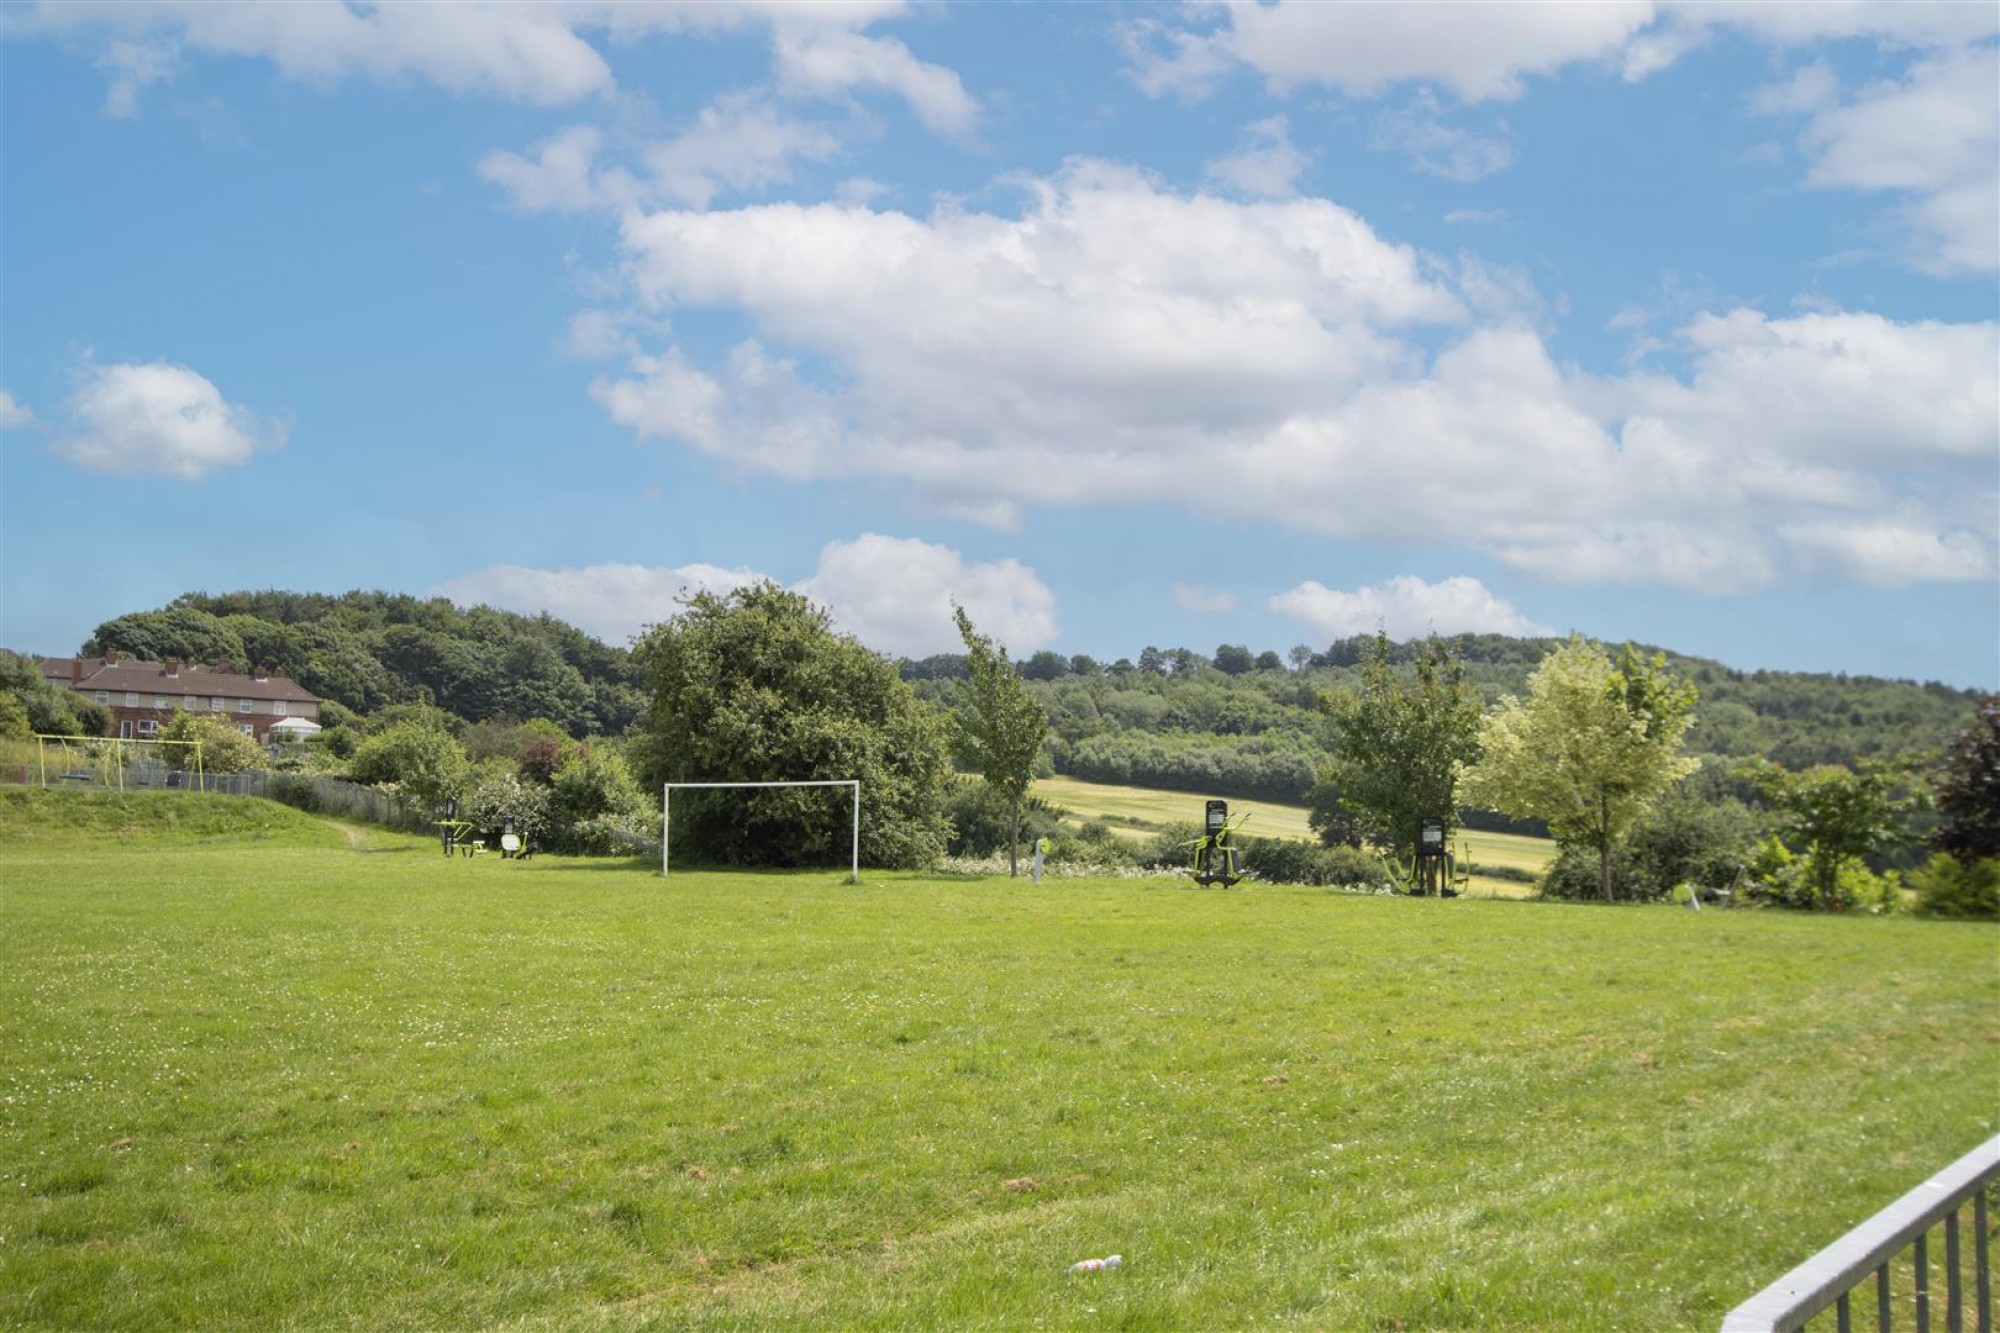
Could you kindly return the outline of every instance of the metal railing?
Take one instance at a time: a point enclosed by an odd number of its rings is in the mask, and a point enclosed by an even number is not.
[[[1986,1188],[2000,1176],[2000,1136],[1994,1137],[1957,1160],[1730,1312],[1721,1325],[1723,1333],[1792,1333],[1829,1307],[1835,1308],[1839,1333],[1851,1333],[1856,1292],[1873,1274],[1876,1327],[1884,1333],[1892,1328],[1892,1263],[1906,1248],[1912,1252],[1909,1290],[1904,1297],[1914,1308],[1914,1326],[1919,1333],[1929,1333],[1934,1310],[1929,1234],[1942,1221],[1944,1248],[1944,1328],[1963,1333],[1967,1306],[1960,1232],[1962,1210],[1970,1203],[1973,1260],[1972,1307],[1977,1333],[1992,1333],[1994,1317]]]

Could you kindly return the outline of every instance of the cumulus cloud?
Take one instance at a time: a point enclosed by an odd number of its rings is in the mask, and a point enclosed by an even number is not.
[[[281,447],[288,428],[225,400],[215,384],[186,366],[159,362],[88,367],[68,405],[72,431],[57,445],[58,456],[88,470],[112,473],[167,475],[195,481],[214,469],[244,464],[256,451]]]
[[[655,34],[701,34],[762,29],[770,34],[779,87],[792,95],[828,97],[876,87],[903,97],[922,122],[941,133],[964,134],[975,122],[979,107],[952,70],[919,59],[899,40],[868,35],[864,29],[905,11],[903,0],[870,0],[802,5],[781,0],[741,0],[721,5],[702,0],[649,0],[644,5],[602,0],[556,5],[470,0],[452,4],[352,5],[333,0],[271,5],[260,0],[154,0],[146,4],[74,5],[45,0],[17,19],[17,29],[104,39],[99,65],[110,75],[107,114],[130,116],[146,86],[169,79],[188,54],[267,59],[291,79],[326,85],[356,77],[388,82],[422,80],[451,90],[541,105],[563,104],[614,93],[616,80],[593,38],[627,42]]]
[[[33,411],[26,405],[17,400],[11,392],[0,390],[0,428],[9,429],[22,429],[37,423],[37,419]]]
[[[851,542],[833,542],[822,551],[816,573],[797,588],[827,608],[837,626],[880,652],[915,657],[962,649],[952,617],[952,604],[962,605],[977,629],[1021,656],[1047,647],[1059,637],[1055,596],[1035,571],[1011,558],[985,563],[968,562],[953,549],[916,540],[867,533]]]
[[[1287,116],[1280,115],[1248,124],[1245,129],[1244,141],[1237,152],[1209,161],[1204,171],[1208,178],[1236,192],[1253,197],[1284,198],[1296,193],[1296,180],[1310,164],[1310,156],[1291,143]]]
[[[521,154],[500,150],[488,154],[479,166],[481,176],[506,191],[512,206],[523,211],[580,212],[675,204],[706,208],[719,193],[753,193],[790,182],[796,162],[829,160],[843,151],[840,137],[825,125],[797,118],[755,92],[740,92],[723,97],[701,111],[681,134],[634,146],[630,164],[605,162],[606,135],[594,126],[569,127]]]
[[[1434,631],[1440,634],[1477,633],[1542,636],[1553,632],[1532,622],[1509,603],[1492,593],[1480,580],[1463,575],[1432,583],[1413,576],[1398,576],[1376,586],[1339,591],[1311,579],[1269,599],[1270,610],[1304,623],[1326,640],[1373,633],[1380,627],[1393,639],[1401,640]]]
[[[625,564],[607,564],[549,570],[510,565],[490,566],[434,587],[430,595],[447,597],[463,606],[485,605],[530,615],[546,613],[568,622],[607,642],[624,643],[652,624],[667,621],[679,613],[683,599],[699,592],[723,594],[766,577],[748,569],[731,570],[698,563],[676,568]]]
[[[1058,635],[1055,596],[1035,572],[1014,559],[973,563],[948,547],[871,533],[824,547],[814,573],[793,587],[827,610],[836,627],[878,651],[894,655],[921,656],[960,648],[951,607],[962,604],[978,628],[1021,654],[1048,646]],[[684,599],[698,592],[724,594],[752,583],[777,580],[761,572],[696,563],[679,567],[609,564],[551,570],[508,565],[491,565],[431,590],[463,605],[484,604],[528,614],[549,613],[609,642],[623,642],[680,613]]]
[[[1941,275],[1988,272],[2000,266],[2000,51],[1979,45],[1915,62],[1903,79],[1872,84],[1844,101],[1825,66],[1810,66],[1759,99],[1762,109],[1811,113],[1801,142],[1813,161],[1807,180],[1817,187],[1902,194],[1907,199],[1898,212],[1906,233],[1905,258],[1918,269]]]
[[[1248,202],[1175,194],[1136,172],[1079,161],[1052,179],[1027,182],[1027,202],[1014,214],[943,207],[928,218],[829,205],[627,214],[624,267],[642,310],[664,317],[689,306],[737,312],[754,332],[724,356],[696,358],[677,346],[633,353],[592,389],[611,417],[642,437],[684,442],[738,469],[795,478],[894,477],[954,516],[1014,527],[1025,507],[1197,503],[1206,515],[1276,523],[1349,540],[1436,540],[1468,545],[1542,577],[1577,582],[1664,582],[1708,592],[1744,592],[1828,561],[1803,535],[1905,506],[1913,523],[1993,545],[1997,327],[1818,311],[1778,319],[1750,309],[1700,315],[1674,335],[1685,371],[1597,377],[1559,366],[1520,313],[1535,302],[1516,274],[1421,258],[1324,199]],[[1948,571],[1959,565],[1902,561],[1894,569]],[[1191,488],[1196,476],[1226,476],[1227,485]]]
[[[1199,97],[1215,89],[1233,70],[1248,69],[1281,94],[1304,85],[1330,86],[1353,98],[1373,98],[1406,83],[1440,87],[1468,104],[1519,97],[1529,79],[1583,63],[1617,67],[1629,79],[1640,79],[1665,67],[1719,31],[1735,31],[1781,48],[1852,37],[1919,49],[1941,49],[1989,38],[2000,25],[1994,6],[1919,0],[1855,0],[1825,4],[1772,4],[1765,0],[1615,0],[1592,4],[1536,3],[1469,5],[1440,0],[1412,0],[1391,6],[1312,3],[1308,0],[1226,0],[1187,7],[1184,24],[1146,21],[1122,29],[1131,76],[1147,94]]]

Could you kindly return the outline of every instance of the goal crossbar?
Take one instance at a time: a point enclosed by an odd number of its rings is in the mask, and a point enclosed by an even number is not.
[[[800,787],[849,787],[852,793],[851,883],[859,884],[858,861],[859,831],[859,779],[839,780],[755,781],[727,782],[669,782],[664,784],[663,798],[662,851],[662,877],[670,875],[671,827],[671,795],[673,790]]]

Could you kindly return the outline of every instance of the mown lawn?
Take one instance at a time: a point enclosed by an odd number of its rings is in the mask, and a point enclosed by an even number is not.
[[[907,1327],[1712,1328],[1728,1307],[1997,1128],[2000,1099],[2000,936],[1990,927],[1912,921],[1352,896],[1313,890],[1195,891],[1164,882],[939,880],[905,876],[686,874],[579,861],[444,860],[432,844],[375,833],[357,850],[334,828],[284,811],[232,833],[223,814],[156,841],[111,818],[83,831],[0,793],[0,1324],[11,1327]],[[1070,1262],[1116,1252],[1121,1271],[1070,1278]]]

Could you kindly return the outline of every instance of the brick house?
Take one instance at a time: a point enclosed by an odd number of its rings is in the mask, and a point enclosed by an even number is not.
[[[74,690],[112,710],[116,736],[128,739],[152,739],[177,711],[220,716],[261,744],[266,743],[271,727],[289,718],[318,723],[321,700],[278,670],[236,674],[227,660],[213,667],[170,659],[165,663],[121,660],[111,655],[104,658],[42,658],[39,665],[42,676],[53,684]]]

